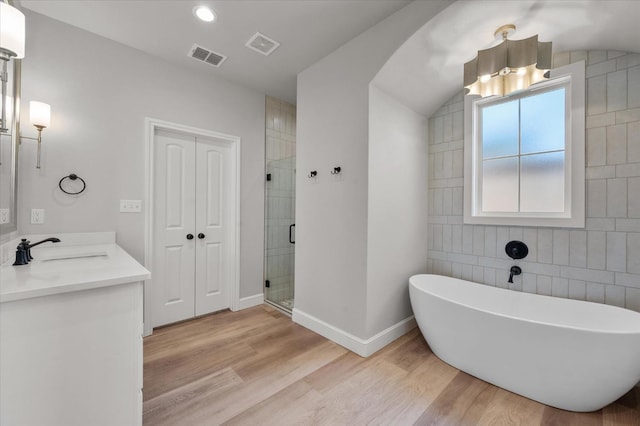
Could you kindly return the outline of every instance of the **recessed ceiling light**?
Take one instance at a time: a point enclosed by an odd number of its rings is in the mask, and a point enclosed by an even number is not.
[[[196,6],[193,10],[194,15],[200,19],[206,22],[210,22],[214,21],[216,17],[213,11],[207,7],[203,6]]]

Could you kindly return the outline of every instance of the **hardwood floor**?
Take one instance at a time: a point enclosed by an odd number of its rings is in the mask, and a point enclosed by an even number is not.
[[[266,305],[237,312],[223,312],[156,330],[153,335],[144,339],[144,425],[166,425],[435,425],[640,425],[640,390],[636,388],[614,403],[595,413],[573,413],[546,406],[496,387],[451,367],[432,354],[419,331],[415,329],[372,356],[365,359],[292,322],[289,318]]]

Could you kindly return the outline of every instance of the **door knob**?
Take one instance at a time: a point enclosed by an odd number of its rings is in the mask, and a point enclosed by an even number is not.
[[[198,236],[199,239],[203,239],[205,238],[205,234],[201,233],[199,233]]]
[[[192,240],[194,238],[193,234],[187,234],[186,236],[187,240]]]

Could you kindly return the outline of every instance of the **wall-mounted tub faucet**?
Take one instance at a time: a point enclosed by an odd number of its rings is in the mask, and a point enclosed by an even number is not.
[[[525,258],[528,254],[528,248],[526,244],[520,241],[514,240],[507,243],[505,247],[505,251],[508,256],[513,259],[516,260]],[[521,274],[523,272],[519,266],[511,266],[510,273],[508,283],[513,283],[513,277]]]
[[[510,271],[510,275],[508,281],[509,283],[513,283],[513,277],[521,274],[522,272],[521,268],[519,266],[515,266],[515,265],[511,267]]]
[[[21,241],[17,247],[16,254],[16,259],[13,265],[15,266],[24,265],[28,264],[30,260],[34,260],[30,253],[31,248],[46,242],[50,242],[57,243],[61,241],[59,238],[51,237],[40,241],[30,245],[30,241],[25,239],[21,239]]]
[[[505,251],[508,256],[515,260],[525,258],[528,254],[528,248],[526,244],[520,241],[514,240],[507,243],[505,247]]]

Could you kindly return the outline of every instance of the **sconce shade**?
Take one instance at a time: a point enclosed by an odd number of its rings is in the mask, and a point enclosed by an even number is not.
[[[0,56],[20,58],[24,58],[25,52],[25,18],[24,14],[14,7],[4,2],[0,1]]]
[[[50,105],[40,102],[34,101],[30,101],[30,118],[31,124],[37,127],[41,127],[45,128],[50,126]]]
[[[475,94],[483,97],[492,95],[503,96],[515,91],[525,89],[532,84],[546,79],[545,74],[551,69],[552,51],[552,42],[538,42],[538,35],[522,40],[505,40],[498,45],[486,50],[480,50],[475,58],[464,65],[464,87],[468,90],[467,94]]]
[[[14,103],[13,102],[13,98],[10,96],[6,96],[6,115],[7,123],[10,123],[12,119]]]

